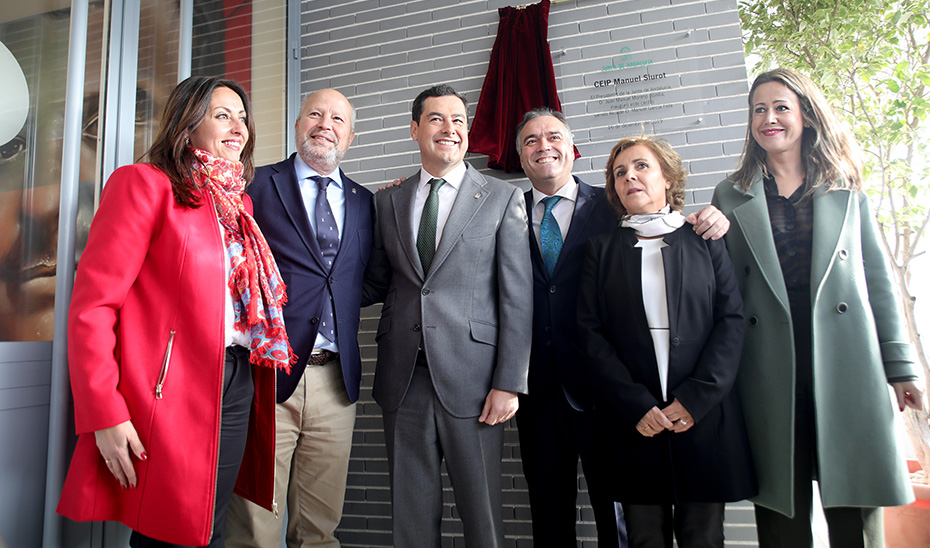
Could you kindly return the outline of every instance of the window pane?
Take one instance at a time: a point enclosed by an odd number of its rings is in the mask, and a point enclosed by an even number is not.
[[[286,38],[286,4],[284,0],[194,0],[192,73],[227,77],[240,82],[250,95],[256,132],[255,166],[281,161],[285,154],[286,124],[285,117],[286,84],[285,50]]]
[[[19,119],[15,125],[4,124],[4,136],[0,145],[0,341],[24,341],[51,340],[53,333],[55,278],[57,260],[58,218],[61,172],[62,136],[70,14],[69,10],[61,9],[0,23],[0,42],[12,55],[13,62],[5,67],[4,80],[11,80],[21,76],[26,82],[28,107],[25,120]]]
[[[133,158],[139,159],[146,153],[155,137],[163,110],[169,95],[178,82],[178,47],[180,23],[179,16],[179,4],[177,0],[142,0],[139,33],[138,72],[136,92],[136,109],[135,118],[136,138]]]

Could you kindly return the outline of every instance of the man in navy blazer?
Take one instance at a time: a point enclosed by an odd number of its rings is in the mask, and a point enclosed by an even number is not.
[[[626,547],[626,534],[621,505],[610,500],[597,490],[597,473],[589,456],[592,427],[584,412],[590,409],[591,400],[584,373],[584,354],[577,344],[576,308],[585,244],[588,239],[617,228],[618,219],[602,188],[592,187],[571,175],[574,159],[573,135],[562,113],[543,107],[527,112],[516,130],[516,144],[522,167],[533,186],[525,195],[529,221],[530,252],[533,269],[533,332],[527,394],[520,394],[517,421],[523,467],[530,498],[534,543],[540,546],[576,546],[577,465],[580,456],[585,474],[601,547]],[[730,224],[715,208],[709,207],[688,218],[705,237],[720,238]],[[553,238],[558,240],[555,249],[551,248]]]
[[[275,507],[279,516],[288,508],[287,546],[340,546],[333,534],[341,518],[362,367],[357,339],[363,282],[372,242],[372,193],[347,177],[337,166],[354,138],[355,111],[340,92],[327,88],[305,98],[296,125],[297,154],[277,164],[257,168],[255,179],[247,189],[254,202],[255,218],[268,242],[287,287],[288,300],[283,312],[290,343],[298,358],[290,375],[278,371],[277,386]],[[227,546],[279,547],[282,523],[272,514],[238,497],[229,511]]]

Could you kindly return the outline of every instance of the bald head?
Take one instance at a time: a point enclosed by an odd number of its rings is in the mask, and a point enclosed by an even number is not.
[[[307,96],[302,105],[295,125],[297,151],[303,161],[320,174],[327,175],[336,169],[354,138],[355,113],[351,104],[344,95],[334,89],[324,89]]]

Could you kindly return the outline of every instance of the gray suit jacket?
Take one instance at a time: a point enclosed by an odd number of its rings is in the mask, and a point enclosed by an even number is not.
[[[412,220],[419,172],[400,185],[380,191],[375,196],[374,246],[366,274],[364,301],[384,303],[377,333],[378,359],[372,395],[385,412],[397,410],[404,398],[414,370],[421,339],[435,391],[446,411],[459,418],[479,416],[491,388],[526,393],[532,322],[532,277],[525,201],[519,188],[494,178],[485,178],[469,164],[445,226],[429,272],[423,272],[416,248]]]

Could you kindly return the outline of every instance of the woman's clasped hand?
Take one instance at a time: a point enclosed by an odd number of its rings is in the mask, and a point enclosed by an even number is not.
[[[687,409],[675,398],[671,404],[661,410],[657,407],[651,408],[636,425],[636,430],[645,437],[652,437],[666,430],[677,433],[681,433],[687,431],[694,425],[694,421]]]

